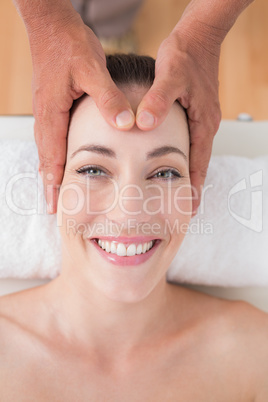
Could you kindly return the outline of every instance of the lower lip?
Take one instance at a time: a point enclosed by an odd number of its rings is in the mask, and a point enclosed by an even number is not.
[[[143,254],[131,256],[119,256],[116,254],[109,253],[100,248],[96,240],[91,238],[90,242],[95,246],[97,250],[104,258],[110,262],[115,265],[124,266],[134,265],[138,265],[145,262],[146,261],[152,256],[158,247],[161,242],[161,240],[156,240],[154,245],[150,250]]]

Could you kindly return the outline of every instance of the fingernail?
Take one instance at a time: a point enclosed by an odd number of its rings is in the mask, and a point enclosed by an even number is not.
[[[137,121],[139,124],[140,125],[146,127],[153,127],[155,122],[155,120],[154,116],[150,113],[146,111],[141,111],[137,117]]]
[[[116,124],[118,128],[124,128],[132,125],[133,123],[134,118],[134,114],[128,110],[126,110],[120,113],[116,116]]]

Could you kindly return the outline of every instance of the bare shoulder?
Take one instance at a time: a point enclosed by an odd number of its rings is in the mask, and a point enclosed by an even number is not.
[[[0,297],[0,347],[2,350],[3,343],[5,339],[11,335],[12,329],[16,323],[16,310],[17,312],[16,306],[18,301],[17,294],[18,293],[14,294],[10,294],[3,296]]]
[[[40,305],[34,303],[35,299],[30,296],[34,294],[23,291],[0,297],[0,386],[2,399],[7,401],[24,400],[22,395],[25,395],[25,389],[29,389],[34,390],[39,377],[42,377],[42,367],[50,367],[49,355],[47,351],[46,345],[41,336],[33,329],[37,320]]]
[[[23,313],[22,315],[23,307],[23,296],[22,298],[19,291],[18,293],[12,294],[7,295],[0,297],[0,350],[1,360],[2,364],[5,361],[4,358],[10,355],[11,350],[14,350],[17,343],[20,338],[23,331]]]
[[[33,361],[34,356],[42,357],[46,356],[48,350],[49,338],[48,323],[46,311],[42,297],[42,287],[38,288],[29,289],[0,297],[0,369],[6,370],[7,366],[14,363],[18,369],[21,361],[29,363]]]
[[[19,367],[21,361],[25,360],[21,354],[22,349],[21,346],[23,346],[21,341],[22,337],[21,329],[16,314],[16,304],[17,299],[16,295],[10,294],[12,295],[8,295],[0,297],[0,386],[2,390],[5,383],[5,389],[10,387],[8,386],[9,382],[8,379],[10,374],[15,373],[17,367]]]
[[[42,304],[38,300],[38,290],[32,289],[29,289],[0,297],[0,353],[1,357],[9,357],[19,353],[23,353],[31,349],[36,342],[41,340],[39,335],[44,328],[39,329],[40,323],[42,323],[44,315],[42,309]]]
[[[268,334],[268,314],[249,303],[245,301],[239,300],[234,300],[216,299],[219,304],[219,308],[221,311],[225,320],[227,320],[231,326],[235,331],[238,331],[240,336],[244,335],[246,337],[253,340],[257,337],[263,336]]]
[[[221,334],[220,339],[225,336],[228,341],[232,340],[237,352],[245,355],[250,360],[252,364],[258,360],[263,362],[263,364],[268,363],[268,314],[247,302],[240,300],[228,300],[216,298],[209,296],[203,300],[203,305],[206,309],[208,313],[207,319],[210,324],[209,328],[211,329],[215,328],[218,334]]]
[[[40,286],[24,290],[11,294],[6,295],[0,297],[0,324],[4,332],[8,331],[12,327],[17,327],[17,331],[20,328],[25,330],[29,330],[37,327],[39,323],[43,321],[45,310],[45,303],[43,300],[43,290],[44,286]]]
[[[248,351],[253,350],[256,358],[260,358],[265,356],[266,362],[268,362],[268,314],[247,302],[243,301],[236,301],[231,304],[228,310],[230,318],[229,320],[230,324],[230,329],[234,328],[234,332],[239,339],[244,342],[244,346],[248,345],[247,349]]]
[[[199,312],[200,317],[208,323],[206,324],[210,324],[221,329],[226,328],[226,333],[236,334],[245,339],[254,341],[255,340],[267,337],[268,333],[268,313],[265,312],[245,301],[239,300],[229,300],[216,297],[190,289],[186,290],[191,292],[190,299],[194,300],[191,306],[191,308],[196,310],[196,315]]]
[[[195,365],[198,369],[198,375],[202,377],[202,373],[207,373],[215,386],[212,392],[216,392],[222,383],[229,385],[223,390],[226,394],[219,396],[219,400],[227,400],[268,402],[268,314],[243,301],[232,301],[215,297],[190,289],[184,289],[184,304],[187,317],[191,317],[187,326],[188,339],[193,340],[189,348],[191,358],[196,360]],[[177,297],[179,301],[179,289]],[[203,384],[207,383],[205,378]]]
[[[231,301],[223,300],[216,303],[215,308],[218,316],[212,325],[218,335],[216,343],[219,351],[228,363],[225,367],[233,366],[229,370],[236,374],[235,381],[239,382],[240,380],[244,390],[248,389],[245,394],[245,399],[250,395],[255,402],[268,402],[268,314],[245,301]]]
[[[18,324],[23,315],[23,311],[25,314],[25,306],[28,300],[27,293],[29,291],[20,291],[15,293],[5,295],[0,297],[0,316],[1,330],[5,331],[5,329],[9,327],[8,323],[11,324],[11,323],[15,324],[18,320]]]
[[[239,352],[242,359],[249,367],[248,371],[254,384],[254,392],[255,402],[264,402],[268,401],[268,314],[246,302],[240,300],[235,307],[233,313],[232,321],[235,328],[238,342],[240,338],[240,345]]]

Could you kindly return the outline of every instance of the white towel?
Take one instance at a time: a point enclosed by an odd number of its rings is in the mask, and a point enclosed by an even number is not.
[[[36,146],[33,141],[13,140],[1,140],[0,145],[0,221],[1,225],[0,236],[1,251],[0,266],[0,278],[55,278],[60,271],[60,263],[61,249],[60,238],[56,224],[56,216],[46,214],[45,203],[41,178],[38,172],[38,156]]]
[[[211,158],[204,187],[203,200],[198,213],[190,223],[189,232],[186,236],[179,251],[173,261],[169,269],[167,279],[172,282],[183,282],[195,284],[223,286],[268,286],[268,156],[263,156],[253,159],[235,156],[215,156]]]
[[[234,156],[216,156],[211,158],[203,194],[203,201],[196,216],[191,220],[189,230],[182,245],[168,271],[167,280],[171,282],[226,286],[268,286],[268,178],[268,156],[251,159]],[[60,237],[56,223],[56,217],[45,214],[45,204],[41,179],[37,172],[38,158],[36,147],[33,141],[11,140],[1,140],[0,145],[0,220],[1,224],[0,237],[1,250],[0,269],[0,278],[54,278],[60,273],[61,255]]]

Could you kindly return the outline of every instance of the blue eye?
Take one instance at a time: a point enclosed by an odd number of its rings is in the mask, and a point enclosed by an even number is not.
[[[98,177],[106,175],[106,174],[103,170],[96,166],[85,166],[83,167],[78,169],[75,171],[79,174],[82,174],[91,177]]]
[[[85,166],[80,168],[75,171],[79,174],[80,174],[93,178],[102,177],[108,175],[102,169],[97,166],[96,166],[90,165],[92,166]],[[173,180],[184,177],[177,171],[177,170],[169,168],[170,169],[162,169],[157,171],[152,177],[153,178],[158,178],[164,180]]]
[[[151,177],[154,177],[159,178],[165,180],[174,180],[178,178],[182,178],[183,177],[177,170],[173,169],[163,169],[156,172],[154,176]]]

